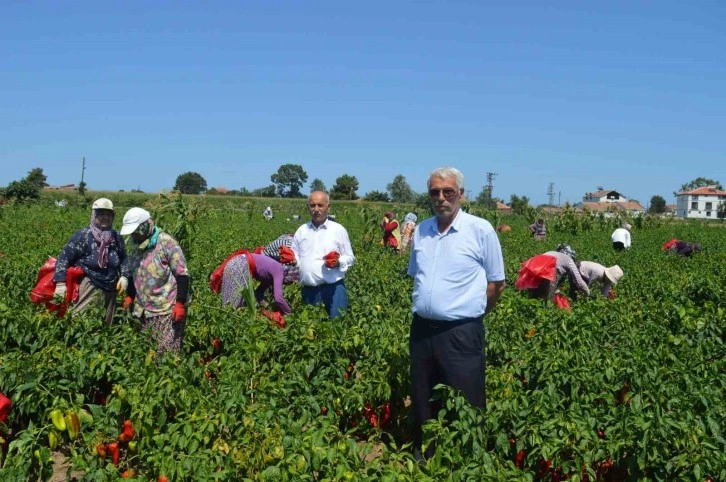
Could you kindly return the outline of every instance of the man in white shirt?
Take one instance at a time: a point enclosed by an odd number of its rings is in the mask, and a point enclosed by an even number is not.
[[[611,236],[613,247],[616,251],[621,251],[625,249],[629,249],[631,246],[631,236],[630,231],[632,226],[626,222],[623,223],[621,228],[617,228],[612,234]]]
[[[322,302],[331,320],[342,315],[348,307],[347,291],[344,282],[345,273],[353,264],[355,259],[347,231],[342,225],[328,218],[330,207],[328,194],[320,190],[310,193],[308,204],[311,220],[298,228],[294,235],[291,250],[299,269],[300,282],[302,286],[302,299],[307,304],[318,304]]]

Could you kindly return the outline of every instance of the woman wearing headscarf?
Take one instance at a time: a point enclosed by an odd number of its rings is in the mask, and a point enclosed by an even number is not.
[[[114,217],[114,205],[108,198],[100,198],[93,202],[90,225],[80,229],[73,234],[64,247],[57,259],[53,279],[56,284],[54,299],[59,301],[66,299],[68,267],[78,266],[83,270],[84,276],[78,288],[78,296],[75,303],[71,309],[71,313],[77,313],[91,306],[102,305],[105,310],[104,322],[108,325],[112,324],[116,301],[115,289],[120,289],[126,279],[120,274],[128,274],[128,265],[124,242],[119,233],[112,228]]]
[[[408,212],[405,217],[404,221],[401,227],[401,240],[399,252],[402,253],[407,250],[414,233],[416,226],[417,216],[413,213]]]
[[[401,238],[399,223],[395,218],[395,213],[390,211],[384,214],[384,217],[380,224],[383,231],[383,237],[382,242],[383,246],[391,248],[397,252],[400,246]]]
[[[527,289],[531,298],[536,298],[546,300],[554,300],[558,288],[564,282],[565,277],[569,278],[572,289],[582,292],[589,296],[590,292],[588,285],[583,279],[575,260],[577,255],[569,245],[561,244],[553,251],[549,251],[524,261],[522,268],[519,272],[519,277],[515,285],[520,289]]]
[[[262,254],[276,260],[276,261],[281,263],[280,254],[280,247],[284,246],[288,248],[292,247],[294,236],[293,234],[283,234],[264,247]],[[284,272],[283,284],[288,284],[297,283],[299,280],[299,267],[295,264],[291,264],[282,264]]]
[[[624,274],[619,265],[614,265],[610,267],[606,267],[598,263],[590,261],[583,261],[578,264],[579,272],[588,287],[592,287],[596,283],[601,284],[601,291],[602,295],[608,298],[614,298],[613,286],[617,284]],[[573,300],[577,300],[577,290],[571,284],[570,296]]]
[[[126,212],[120,234],[130,236],[129,251],[130,280],[124,304],[124,309],[132,308],[133,315],[140,320],[142,330],[149,330],[158,344],[158,353],[168,351],[179,353],[185,326],[189,291],[189,277],[185,257],[179,244],[172,236],[164,232],[156,225],[149,212],[139,207],[133,207]]]

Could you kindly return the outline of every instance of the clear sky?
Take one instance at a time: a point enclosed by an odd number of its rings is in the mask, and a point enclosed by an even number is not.
[[[554,182],[555,201],[580,201],[583,194],[603,186],[646,204],[655,193],[674,203],[672,192],[699,175],[726,182],[726,3],[722,1],[427,1],[158,1],[0,1],[0,186],[24,177],[33,167],[42,167],[51,185],[80,182],[82,157],[86,156],[86,181],[90,189],[157,191],[172,188],[179,173],[198,171],[211,187],[256,189],[271,184],[270,176],[284,163],[300,164],[312,180],[319,177],[329,189],[343,173],[358,177],[360,195],[385,188],[400,173],[417,192],[424,192],[429,171],[444,164],[460,168],[472,198],[481,192],[487,172],[496,172],[493,195],[508,200],[511,194],[527,195],[534,204],[546,203],[548,184]]]

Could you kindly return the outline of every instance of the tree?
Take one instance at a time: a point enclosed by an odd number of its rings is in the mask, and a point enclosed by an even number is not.
[[[496,197],[492,197],[488,186],[484,186],[482,190],[479,195],[475,198],[476,203],[481,204],[488,209],[496,209],[497,204],[500,200]]]
[[[648,211],[649,213],[656,214],[664,213],[666,210],[666,201],[662,196],[658,195],[651,196],[650,205]]]
[[[318,178],[316,178],[311,182],[310,187],[310,192],[320,191],[325,192],[327,192],[327,189],[323,181]]]
[[[385,187],[390,195],[390,199],[392,202],[407,203],[411,203],[415,201],[416,196],[411,187],[403,175],[398,175]]]
[[[307,180],[308,176],[301,166],[296,164],[284,164],[278,168],[277,173],[271,175],[271,181],[276,184],[278,194],[282,197],[296,198],[303,197],[300,190]]]
[[[257,197],[276,197],[277,193],[277,187],[274,183],[266,187],[254,189],[251,193],[252,196]]]
[[[510,202],[509,204],[514,214],[523,214],[528,211],[529,204],[529,200],[527,196],[522,196],[520,197],[513,193],[510,197]]]
[[[22,200],[39,199],[41,188],[26,178],[19,181],[12,181],[5,190],[4,196],[9,199],[14,198],[18,200]]]
[[[44,187],[48,186],[47,180],[47,176],[43,172],[43,168],[35,168],[29,171],[25,179],[32,183],[36,185],[41,189]]]
[[[717,206],[717,215],[718,219],[721,219],[722,223],[726,217],[726,201],[721,201]]]
[[[330,192],[330,198],[338,200],[346,199],[347,200],[354,200],[359,198],[356,192],[359,186],[359,182],[355,176],[344,174],[336,179],[335,183]]]
[[[391,202],[387,193],[375,190],[367,193],[364,197],[366,201],[389,202]]]
[[[207,182],[199,173],[193,172],[187,172],[178,176],[175,183],[174,190],[178,191],[183,194],[201,194],[207,190]]]
[[[703,177],[699,177],[681,186],[680,192],[684,192],[699,188],[699,187],[712,186],[719,190],[723,190],[723,187],[719,181]]]

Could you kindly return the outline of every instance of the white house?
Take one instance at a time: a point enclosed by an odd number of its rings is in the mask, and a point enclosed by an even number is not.
[[[638,201],[630,201],[622,194],[614,190],[598,190],[598,191],[587,193],[583,196],[583,201],[575,205],[576,208],[584,209],[585,208],[592,212],[603,213],[604,216],[611,216],[620,211],[624,211],[632,215],[641,215],[645,213],[645,209]]]
[[[681,192],[676,195],[676,217],[694,219],[717,219],[717,212],[720,203],[726,203],[726,191],[719,190],[714,186],[706,186],[695,189],[689,191]]]

